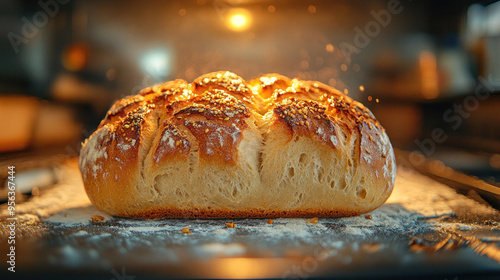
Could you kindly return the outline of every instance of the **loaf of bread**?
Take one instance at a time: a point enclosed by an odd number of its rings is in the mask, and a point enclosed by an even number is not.
[[[79,164],[88,197],[96,208],[112,215],[128,217],[161,218],[337,217],[357,215],[368,212],[382,205],[392,192],[396,171],[395,157],[388,136],[369,110],[360,103],[322,83],[288,78],[277,74],[268,74],[248,82],[231,72],[216,72],[201,76],[190,83],[183,80],[176,80],[142,90],[138,95],[125,97],[114,104],[97,129],[82,145]]]

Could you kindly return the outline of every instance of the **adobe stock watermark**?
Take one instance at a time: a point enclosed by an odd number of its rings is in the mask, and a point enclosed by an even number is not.
[[[125,267],[122,267],[121,271],[121,275],[116,269],[113,268],[111,271],[114,277],[110,279],[113,280],[133,280],[137,277],[136,276],[128,275],[127,274],[125,270]]]
[[[309,256],[305,258],[299,265],[294,265],[288,270],[283,273],[282,279],[306,279],[310,277],[312,273],[314,273],[318,268],[320,263],[326,260],[331,254],[330,250],[321,250],[320,251],[321,247],[316,247],[313,252],[313,256]]]
[[[16,179],[16,175],[15,166],[8,166],[8,175],[7,180],[8,184],[8,207],[9,217],[7,218],[8,224],[5,226],[8,230],[9,234],[7,242],[10,246],[6,246],[8,247],[7,259],[8,257],[7,263],[9,264],[8,271],[15,272],[16,262],[16,226],[17,218],[15,217],[16,197],[16,185],[15,181]]]
[[[368,47],[372,40],[372,39],[376,37],[381,33],[382,29],[387,27],[391,23],[393,15],[400,14],[404,8],[399,0],[389,0],[387,4],[387,9],[382,10],[378,11],[372,10],[370,12],[371,17],[374,19],[366,23],[363,29],[357,26],[354,28],[355,34],[352,43],[342,42],[340,43],[339,47],[342,51],[348,63],[351,63],[353,54],[359,54],[364,49]]]
[[[212,4],[220,20],[223,21],[225,20],[226,14],[233,6],[229,4],[224,1],[220,0],[214,0]]]
[[[475,111],[480,107],[480,102],[488,99],[493,91],[495,91],[495,87],[500,87],[500,81],[494,81],[491,75],[486,79],[479,77],[479,83],[476,87],[473,95],[470,95],[464,98],[461,103],[456,103],[450,108],[443,113],[442,120],[451,127],[451,129],[456,130],[462,126],[464,120],[469,118],[472,114]],[[441,144],[448,140],[448,136],[443,128],[437,127],[432,130],[430,137],[421,140],[416,138],[415,143],[418,149],[418,150],[410,152],[409,159],[412,165],[419,165],[423,163],[424,159],[422,156],[429,157],[435,153],[437,144]]]
[[[154,74],[149,73],[144,76],[141,81],[141,84],[131,88],[130,93],[131,95],[135,95],[139,93],[142,89],[163,83],[166,79],[157,77],[160,75],[166,75],[163,77],[168,77],[168,73],[165,71],[162,72],[162,74],[152,75]]]
[[[20,50],[20,46],[27,43],[38,34],[39,30],[47,25],[49,21],[49,17],[52,18],[57,15],[60,10],[60,5],[64,5],[70,2],[70,0],[39,0],[38,3],[40,10],[34,13],[31,19],[29,19],[26,17],[22,17],[21,20],[23,24],[21,30],[21,34],[17,34],[13,32],[8,32],[7,37],[15,53],[18,54]]]
[[[65,147],[66,153],[66,159],[69,159],[80,156],[79,155],[79,151],[81,146],[81,143],[76,144],[68,145]],[[92,134],[91,132],[86,129],[82,129],[81,135],[83,136],[83,139],[88,139]]]

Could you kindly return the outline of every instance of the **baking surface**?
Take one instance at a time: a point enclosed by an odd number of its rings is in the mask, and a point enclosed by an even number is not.
[[[26,202],[16,206],[17,227],[16,242],[16,268],[19,274],[42,273],[49,275],[92,275],[110,279],[125,275],[151,277],[155,276],[225,278],[303,278],[323,276],[370,276],[427,274],[500,273],[500,214],[497,210],[457,193],[452,189],[403,167],[399,167],[393,194],[383,206],[372,212],[358,217],[340,218],[321,218],[315,223],[312,219],[290,218],[273,219],[272,225],[265,219],[198,220],[178,219],[152,220],[129,219],[112,217],[95,209],[87,199],[75,161],[60,168],[61,180],[59,184]],[[8,232],[7,223],[8,211],[3,205],[0,209],[0,248],[6,253]],[[104,217],[104,222],[92,222],[90,218],[96,215]],[[227,222],[234,222],[235,228],[226,227]],[[182,228],[188,228],[192,234],[182,233]],[[2,261],[2,275],[6,270],[6,264]]]

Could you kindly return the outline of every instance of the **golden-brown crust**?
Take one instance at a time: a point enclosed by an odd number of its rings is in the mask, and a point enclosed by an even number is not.
[[[165,83],[142,89],[139,93],[139,95],[143,96],[152,95],[150,94],[157,95],[165,95],[169,96],[172,95],[174,96],[182,94],[184,90],[187,90],[189,86],[189,83],[181,79],[177,79],[173,81],[171,81],[165,82]]]
[[[230,92],[235,95],[240,95],[243,97],[251,98],[252,92],[249,87],[243,79],[235,74],[227,71],[220,71],[206,74],[199,77],[193,81],[194,91],[199,93],[208,90],[217,89],[221,89]]]
[[[158,219],[171,218],[188,218],[211,219],[242,218],[267,218],[290,217],[302,218],[313,217],[338,217],[357,216],[371,211],[356,211],[341,209],[311,209],[297,210],[273,211],[258,209],[232,210],[228,209],[188,209],[166,208],[158,208],[156,209],[148,210],[137,212],[125,213],[121,213],[116,216],[122,216],[140,218]]]
[[[174,125],[167,120],[163,125],[162,131],[160,133],[160,140],[153,154],[153,159],[156,164],[160,164],[178,157],[187,157],[191,148],[191,144],[187,138]]]
[[[380,197],[382,202],[390,195],[394,184],[395,162],[392,147],[383,128],[367,108],[338,91],[321,83],[288,78],[277,74],[269,74],[253,80],[247,84],[241,77],[229,72],[214,72],[202,76],[189,83],[183,80],[177,80],[144,89],[138,95],[125,97],[112,106],[96,131],[83,145],[80,160],[80,166],[88,196],[96,207],[113,215],[156,218],[187,217],[211,218],[246,217],[331,217],[357,215],[372,210],[373,206],[361,206],[355,202],[355,206],[330,209],[303,208],[288,210],[263,210],[259,207],[234,209],[217,207],[200,210],[195,205],[187,210],[154,203],[151,197],[158,197],[161,193],[156,185],[150,186],[143,184],[156,184],[155,180],[146,178],[151,170],[161,172],[162,166],[190,166],[193,160],[208,166],[218,166],[223,172],[231,168],[242,169],[239,159],[244,134],[260,133],[256,119],[269,118],[269,131],[280,131],[280,137],[289,142],[300,137],[322,143],[315,149],[347,154],[352,157],[351,176],[357,176],[356,196],[366,198],[365,177],[353,173],[359,168],[359,173],[374,173],[375,185],[385,185]],[[253,149],[258,149],[261,140],[257,140],[257,144],[252,144]]]
[[[117,101],[113,104],[100,124],[99,127],[100,128],[109,123],[112,123],[126,116],[128,112],[134,110],[138,108],[144,104],[144,97],[140,96],[128,96]]]
[[[240,77],[233,73],[226,71],[221,71],[217,72],[214,72],[203,75],[194,80],[192,84],[194,94],[199,94],[207,91],[211,91],[215,89],[223,90],[242,102],[247,106],[257,110],[255,103],[254,94],[247,83]]]
[[[279,102],[274,108],[274,112],[277,117],[278,121],[281,121],[289,127],[291,132],[290,137],[301,135],[301,136],[305,135],[309,137],[314,138],[332,147],[337,148],[339,142],[331,140],[339,137],[334,123],[330,120],[325,112],[327,108],[321,104],[315,101],[290,98]]]
[[[218,89],[211,89],[195,96],[188,101],[177,103],[173,112],[173,116],[172,123],[178,127],[182,126],[188,129],[197,141],[200,154],[200,159],[207,161],[221,161],[230,164],[235,164],[237,160],[237,148],[241,140],[241,134],[248,126],[245,121],[250,115],[249,111],[243,103],[224,90]]]
[[[256,85],[257,87],[255,90],[259,91],[262,98],[267,99],[271,97],[276,89],[285,89],[291,84],[291,80],[287,77],[277,74],[265,74],[258,78],[251,81],[250,84]]]
[[[268,76],[264,79],[259,79],[262,88],[268,87],[273,89],[273,93],[267,102],[273,104],[276,121],[286,124],[289,128],[289,140],[293,139],[298,136],[308,136],[336,149],[340,143],[339,134],[340,127],[346,131],[349,136],[355,133],[359,136],[357,141],[359,161],[363,164],[370,167],[379,175],[390,181],[392,174],[388,172],[378,174],[380,167],[385,165],[391,148],[390,143],[382,141],[381,136],[384,132],[382,127],[369,110],[365,106],[334,89],[318,82],[300,81],[296,79],[291,80],[281,77],[274,79]]]

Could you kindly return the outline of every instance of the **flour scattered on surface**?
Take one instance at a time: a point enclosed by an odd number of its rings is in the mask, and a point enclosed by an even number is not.
[[[196,248],[198,254],[203,255],[207,255],[211,257],[213,256],[226,257],[242,255],[246,252],[246,248],[244,245],[237,243],[226,244],[222,243],[209,243],[203,245]]]
[[[369,235],[373,233],[373,231],[367,228],[360,228],[348,226],[342,231],[345,233],[353,235],[364,236]]]
[[[104,217],[105,221],[113,219],[110,215],[104,213],[98,210],[92,206],[88,206],[82,207],[68,209],[64,211],[57,213],[43,220],[46,222],[58,223],[64,226],[73,226],[91,224],[91,217],[98,215]]]
[[[394,230],[405,231],[408,224],[415,223],[418,219],[448,215],[453,212],[451,206],[465,203],[472,204],[476,207],[482,207],[484,211],[495,211],[472,200],[458,194],[453,190],[427,178],[402,169],[397,178],[393,194],[384,205],[370,213],[373,219],[367,219],[363,216],[338,218],[334,219],[326,218],[319,219],[318,224],[307,224],[308,219],[292,218],[284,218],[276,219],[274,224],[270,225],[260,220],[253,225],[236,223],[236,230],[229,230],[224,227],[225,221],[209,223],[202,223],[198,220],[156,220],[124,219],[114,218],[99,211],[90,204],[81,183],[66,186],[54,190],[54,194],[44,203],[36,200],[20,205],[20,212],[35,212],[40,217],[45,217],[44,221],[70,227],[90,223],[90,218],[94,215],[102,215],[107,221],[116,220],[121,227],[112,226],[122,235],[131,235],[145,233],[171,234],[176,236],[182,227],[192,224],[190,230],[194,233],[189,237],[198,236],[209,237],[214,240],[227,241],[244,231],[268,238],[296,238],[304,240],[310,240],[319,235],[326,234],[335,235],[340,233],[331,230],[326,225],[331,224],[342,224],[346,226],[341,233],[356,236],[370,236],[377,227]],[[61,204],[60,200],[69,200]],[[186,238],[182,234],[178,238]]]
[[[393,233],[406,234],[423,219],[445,216],[453,213],[453,207],[466,205],[487,213],[493,213],[495,210],[456,193],[455,191],[425,177],[403,169],[399,170],[393,194],[385,204],[370,213],[372,219],[366,219],[364,215],[340,218],[319,218],[318,223],[313,225],[307,218],[275,218],[273,224],[268,224],[266,219],[219,220],[173,219],[158,220],[132,219],[113,217],[97,210],[88,199],[77,170],[67,168],[64,183],[47,190],[44,194],[16,207],[20,221],[44,222],[56,227],[79,228],[79,230],[71,234],[74,238],[83,238],[96,244],[108,242],[109,238],[122,240],[124,254],[137,246],[154,246],[153,240],[162,240],[164,244],[193,245],[206,245],[199,253],[210,255],[225,250],[235,254],[242,254],[247,250],[237,246],[231,247],[226,244],[237,244],[242,242],[256,246],[271,246],[283,241],[290,246],[301,246],[301,244],[314,244],[332,248],[352,243],[345,240],[368,240],[381,230]],[[474,225],[468,225],[456,223],[435,223],[430,221],[424,224],[430,228],[435,227],[464,231],[474,229]],[[103,216],[106,220],[97,227],[90,220],[93,215]],[[225,226],[226,222],[234,222],[237,227],[229,229]],[[180,229],[188,227],[193,234],[183,234]],[[71,249],[65,248],[64,253],[71,253]],[[2,209],[0,213],[6,215],[6,210]],[[92,229],[99,229],[98,234]]]
[[[158,226],[152,227],[154,226],[140,226],[136,227],[128,227],[124,228],[124,232],[129,232],[127,233],[134,232],[149,232],[166,231],[171,230],[171,228],[167,227],[162,227]]]
[[[74,236],[85,236],[89,234],[87,231],[82,230],[78,232],[74,234],[72,235]]]

